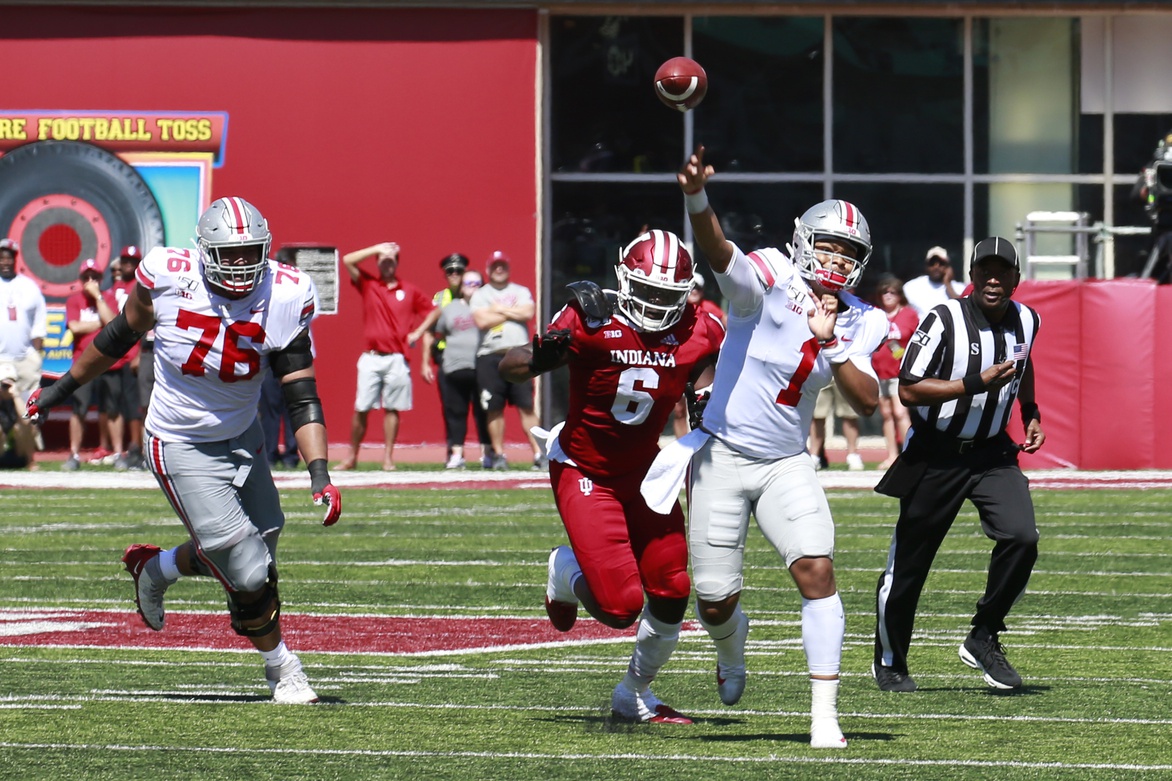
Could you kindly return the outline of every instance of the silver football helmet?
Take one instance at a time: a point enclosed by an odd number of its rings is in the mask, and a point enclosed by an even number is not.
[[[272,239],[266,220],[253,205],[239,197],[225,197],[217,200],[203,213],[198,222],[196,243],[203,257],[204,273],[208,282],[231,296],[240,297],[248,294],[257,288],[268,269],[268,256]],[[237,249],[256,246],[260,249],[259,257],[240,264]]]
[[[853,204],[842,200],[826,200],[808,209],[796,222],[792,245],[788,247],[792,259],[800,274],[808,280],[816,280],[825,288],[835,291],[854,288],[858,285],[872,251],[870,230],[866,219]],[[832,239],[848,243],[856,248],[856,257],[838,256],[850,263],[850,270],[845,274],[824,268],[815,255],[814,244],[821,239]]]
[[[686,248],[674,233],[656,229],[640,235],[620,251],[616,269],[619,286],[617,307],[641,331],[654,332],[666,330],[679,321],[686,307],[688,295],[694,286],[692,260]]]

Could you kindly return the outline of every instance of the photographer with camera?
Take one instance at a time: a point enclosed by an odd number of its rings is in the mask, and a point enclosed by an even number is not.
[[[34,469],[33,454],[36,448],[35,441],[35,430],[26,418],[26,407],[17,389],[19,375],[17,367],[11,363],[2,363],[0,367],[0,469]]]
[[[1152,244],[1141,277],[1154,279],[1160,284],[1166,284],[1172,281],[1172,132],[1169,132],[1157,145],[1152,159],[1142,170],[1132,190],[1131,199],[1142,204],[1152,224]]]

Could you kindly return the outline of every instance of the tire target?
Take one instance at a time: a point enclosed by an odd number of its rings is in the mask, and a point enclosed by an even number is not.
[[[91,144],[69,141],[44,141],[21,146],[0,157],[0,233],[19,241],[18,270],[31,276],[48,298],[63,299],[79,288],[78,273],[81,262],[92,256],[104,269],[123,245],[137,245],[145,251],[164,242],[164,225],[161,211],[151,190],[135,169],[113,154]]]

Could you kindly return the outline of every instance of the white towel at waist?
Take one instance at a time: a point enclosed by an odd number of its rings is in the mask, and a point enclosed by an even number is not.
[[[561,463],[577,466],[575,462],[567,456],[560,446],[559,435],[565,425],[565,421],[561,421],[548,430],[538,426],[531,427],[530,431],[545,453],[547,459]]]
[[[687,469],[694,454],[707,442],[711,435],[700,429],[696,429],[668,445],[657,455],[640,486],[641,495],[653,511],[665,515],[669,513],[677,499],[686,477]]]

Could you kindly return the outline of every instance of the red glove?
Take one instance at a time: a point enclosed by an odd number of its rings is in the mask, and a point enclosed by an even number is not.
[[[342,509],[342,499],[339,489],[330,482],[319,491],[313,493],[313,500],[315,505],[326,505],[327,509],[322,522],[324,526],[330,526],[337,522],[340,517]]]
[[[329,476],[325,458],[309,462],[307,466],[311,479],[311,488],[314,504],[327,507],[323,522],[323,526],[330,526],[337,522],[341,514],[342,508],[341,494],[338,488],[332,484]]]
[[[40,408],[40,398],[43,388],[37,387],[30,395],[26,403],[26,417],[32,425],[40,425],[44,419],[44,414]]]

